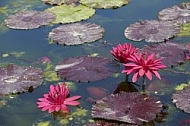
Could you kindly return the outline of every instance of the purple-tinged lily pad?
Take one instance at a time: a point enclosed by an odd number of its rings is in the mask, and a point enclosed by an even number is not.
[[[110,120],[115,120],[139,125],[143,123],[141,122],[147,122],[156,118],[156,114],[160,113],[160,112],[162,109],[162,105],[158,99],[158,98],[146,95],[143,95],[137,92],[132,92],[128,93],[126,92],[122,92],[118,94],[113,94],[106,97],[96,102],[96,103],[92,108],[92,117],[95,118],[100,118]]]
[[[60,77],[65,79],[67,80],[79,82],[90,82],[99,80],[104,79],[108,77],[114,73],[116,73],[118,69],[118,65],[115,61],[108,58],[98,57],[92,57],[85,56],[81,57],[73,58],[68,58],[59,63],[55,68],[56,71]]]
[[[66,45],[77,45],[82,44],[86,42],[87,43],[93,42],[103,37],[104,29],[100,26],[93,23],[74,23],[72,24],[68,24],[60,26],[52,30],[49,34],[49,38],[55,42],[56,43]]]
[[[162,61],[163,64],[169,67],[177,65],[180,63],[183,63],[186,59],[185,51],[186,52],[188,52],[188,50],[187,46],[186,46],[182,44],[175,43],[167,41],[166,43],[153,44],[149,46],[145,46],[143,49],[143,50],[153,53],[155,53],[157,57],[162,58],[160,57],[164,57],[164,59]]]
[[[174,22],[164,21],[150,20],[147,20],[143,21],[137,22],[133,24],[126,28],[124,33],[125,37],[131,40],[136,41],[142,41],[144,38],[146,42],[154,42],[154,43],[158,42],[162,42],[177,35],[179,33],[180,29],[180,27]]]
[[[116,121],[114,122],[115,121],[103,120],[95,120],[95,122],[88,123],[83,126],[138,126],[134,124],[132,124],[123,123],[119,122],[117,123]]]
[[[178,23],[186,23],[190,21],[190,3],[184,3],[180,5],[175,5],[171,7],[167,8],[164,9],[159,12],[158,17],[160,20],[169,21],[174,21]]]
[[[41,69],[28,66],[18,66],[11,64],[10,64],[6,66],[8,67],[0,67],[0,94],[4,94],[19,93],[28,91],[28,89],[32,87],[32,88],[36,88],[38,86],[42,84],[42,79],[41,79],[43,74]]]
[[[16,29],[30,29],[39,28],[41,26],[46,25],[53,21],[55,19],[55,15],[53,13],[41,11],[29,10],[30,11],[19,12],[13,15],[10,15],[6,20],[5,18],[5,23],[9,28]]]
[[[172,95],[173,102],[176,106],[178,108],[182,110],[187,113],[190,113],[190,86],[186,86],[183,90],[177,91],[174,95],[173,93],[173,97]]]

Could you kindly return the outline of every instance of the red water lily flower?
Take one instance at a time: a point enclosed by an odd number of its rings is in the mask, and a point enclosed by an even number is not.
[[[120,62],[123,63],[127,63],[129,61],[128,58],[139,50],[138,49],[137,47],[132,47],[132,44],[130,44],[124,43],[126,44],[121,45],[123,44],[118,44],[118,46],[117,47],[113,47],[113,50],[110,51],[113,56]]]
[[[157,71],[161,69],[166,68],[166,66],[161,63],[161,60],[164,58],[155,58],[155,54],[153,53],[149,55],[147,54],[149,53],[135,53],[130,57],[127,59],[131,61],[131,62],[124,64],[125,68],[122,72],[123,73],[125,73],[129,75],[129,74],[134,73],[135,73],[132,79],[133,82],[136,82],[138,78],[144,76],[144,75],[150,80],[152,80],[152,74],[156,76],[157,78],[161,79],[161,78],[158,72]]]
[[[61,110],[65,112],[69,112],[69,110],[67,106],[68,105],[72,106],[76,106],[80,104],[78,101],[74,101],[80,98],[82,97],[80,96],[74,96],[67,98],[69,94],[69,90],[66,86],[65,83],[61,83],[63,84],[58,84],[54,87],[53,85],[50,85],[50,90],[48,94],[44,94],[44,98],[38,98],[39,102],[37,102],[38,106],[38,108],[39,108],[43,111],[49,110],[47,111],[50,113],[51,113],[55,111],[57,112]]]

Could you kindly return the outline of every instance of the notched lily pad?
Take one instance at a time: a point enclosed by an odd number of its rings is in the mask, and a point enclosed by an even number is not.
[[[68,4],[66,5],[78,2],[80,0],[42,0],[42,2],[46,3],[45,4],[55,5]]]
[[[55,68],[56,71],[60,77],[65,79],[67,80],[79,82],[90,82],[99,80],[104,79],[117,72],[119,66],[118,65],[116,62],[110,59],[101,57],[95,57],[81,56],[83,57],[72,58],[68,58],[60,62]]]
[[[39,28],[41,26],[46,25],[53,21],[55,19],[55,15],[53,13],[40,11],[30,10],[28,11],[19,12],[13,15],[11,15],[4,21],[6,25],[10,28],[15,29],[30,29]]]
[[[105,8],[103,9],[112,8],[117,8],[127,4],[131,1],[129,0],[80,0],[79,2],[90,7],[97,8]]]
[[[38,86],[42,84],[42,70],[38,68],[31,67],[25,66],[18,66],[11,64],[10,64],[6,66],[8,67],[0,67],[0,94],[8,94],[13,93],[24,92],[28,91],[28,89],[32,87],[32,88],[36,88]]]
[[[154,42],[154,43],[158,42],[162,42],[177,35],[179,33],[180,29],[179,25],[178,25],[174,22],[164,21],[151,20],[147,20],[143,21],[137,22],[133,24],[126,28],[124,33],[125,37],[131,40],[136,41],[142,41],[144,38],[146,42]]]
[[[145,46],[143,49],[143,50],[151,52],[156,54],[156,56],[162,58],[160,57],[164,57],[164,59],[162,61],[163,64],[169,67],[177,65],[180,63],[181,63],[185,62],[186,58],[185,60],[186,55],[185,57],[185,52],[188,52],[188,50],[187,46],[186,46],[182,44],[175,43],[173,42],[168,41],[165,43],[153,44],[149,46]]]
[[[55,14],[56,16],[56,18],[52,23],[58,24],[56,23],[71,23],[87,19],[94,15],[95,13],[95,9],[91,8],[88,7],[81,4],[80,4],[76,6],[72,4],[68,5],[64,4],[63,5],[57,6],[52,7],[45,10],[47,12],[51,12]]]
[[[183,90],[177,91],[174,95],[173,93],[173,97],[172,95],[173,102],[176,106],[178,108],[184,111],[185,112],[190,113],[190,86],[186,86]]]
[[[162,105],[158,99],[158,98],[146,95],[143,95],[137,92],[132,92],[128,93],[126,92],[122,92],[118,94],[113,94],[102,99],[96,102],[96,103],[92,108],[92,117],[95,118],[100,118],[110,120],[115,120],[139,125],[143,123],[141,122],[147,122],[156,118],[156,114],[158,114],[162,109]]]
[[[87,42],[85,43],[93,42],[103,37],[104,31],[104,29],[100,26],[93,23],[75,23],[71,24],[68,24],[60,26],[54,29],[50,32],[48,37],[56,43],[66,45],[76,45],[81,44]]]
[[[190,7],[189,3],[184,3],[180,5],[175,5],[171,7],[167,8],[164,9],[159,12],[158,17],[160,20],[169,21],[174,21],[178,23],[186,23],[190,21]]]

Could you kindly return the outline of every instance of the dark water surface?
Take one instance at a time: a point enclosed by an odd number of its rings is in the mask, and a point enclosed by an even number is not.
[[[143,41],[139,42],[133,42],[124,37],[124,31],[126,27],[135,22],[148,19],[157,19],[158,12],[165,8],[188,1],[189,0],[131,0],[130,4],[114,10],[110,9],[106,10],[101,9],[97,9],[95,15],[89,19],[83,22],[92,22],[102,26],[105,30],[105,36],[100,40],[91,44],[85,44],[77,46],[65,46],[53,44],[50,44],[47,37],[49,32],[59,25],[51,26],[47,26],[32,30],[17,30],[7,29],[3,24],[3,20],[9,15],[19,11],[29,9],[42,10],[50,6],[44,4],[39,0],[0,0],[0,55],[9,54],[13,52],[20,53],[25,52],[21,57],[17,58],[9,56],[5,57],[0,56],[0,64],[13,63],[17,65],[30,65],[44,69],[46,67],[39,64],[37,60],[41,57],[46,56],[50,58],[54,67],[59,62],[65,58],[89,55],[96,53],[100,56],[103,56],[113,58],[109,51],[111,48],[119,43],[130,43],[140,48],[148,44]],[[88,83],[74,83],[71,91],[71,95],[82,95],[80,109],[77,116],[77,114],[67,119],[58,119],[54,121],[52,115],[48,114],[48,112],[41,112],[37,107],[36,103],[38,98],[43,97],[43,94],[48,92],[50,84],[56,84],[57,81],[50,82],[46,81],[39,87],[35,89],[32,93],[28,92],[3,98],[0,99],[6,101],[6,105],[0,107],[0,126],[26,126],[39,125],[40,122],[47,122],[42,126],[48,126],[48,124],[52,126],[66,125],[69,126],[80,126],[92,120],[90,116],[91,107],[93,103],[87,102],[86,99],[90,97],[87,91],[87,87],[101,87],[107,89],[110,95],[113,92],[119,83],[125,80],[125,75],[119,73],[117,77],[112,76],[106,79],[100,81]],[[163,91],[158,95],[157,95],[163,104],[168,106],[167,115],[165,122],[159,123],[155,122],[150,126],[179,126],[177,125],[185,126],[184,120],[190,120],[189,114],[183,112],[175,107],[171,100],[172,93],[175,93],[174,87],[179,84],[189,82],[189,75],[185,74],[179,74],[163,71],[161,71],[162,81],[167,84],[163,84]],[[174,38],[173,40],[180,43],[189,43],[190,37],[181,37],[179,38]],[[155,77],[151,82],[147,81],[147,84],[159,82]],[[72,112],[77,111],[77,108],[70,107]],[[107,41],[108,45],[102,45],[102,41]],[[137,83],[141,84],[141,78]],[[65,81],[63,79],[57,82]],[[186,125],[190,125],[190,122]],[[142,90],[138,87],[139,90]],[[186,64],[187,68],[188,64]],[[122,70],[122,66],[120,70]],[[154,95],[154,93],[150,92]]]

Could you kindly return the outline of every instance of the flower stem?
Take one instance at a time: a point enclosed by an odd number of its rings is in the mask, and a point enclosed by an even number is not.
[[[128,75],[126,73],[126,77],[125,82],[128,82]]]
[[[145,91],[146,83],[146,79],[144,74],[143,77],[142,82],[143,80],[142,85],[142,94],[146,94],[146,89]]]

